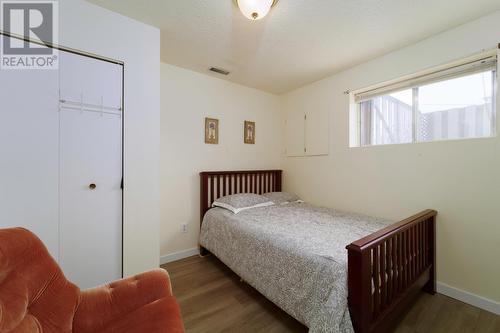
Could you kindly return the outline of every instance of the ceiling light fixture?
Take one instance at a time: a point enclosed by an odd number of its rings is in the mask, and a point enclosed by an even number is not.
[[[264,18],[269,12],[272,7],[275,6],[278,0],[235,0],[240,10],[244,16],[251,20],[258,20]]]

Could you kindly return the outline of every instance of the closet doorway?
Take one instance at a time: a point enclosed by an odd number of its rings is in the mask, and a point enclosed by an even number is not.
[[[123,251],[123,63],[67,49],[59,48],[59,70],[0,70],[0,98],[2,102],[0,113],[0,201],[0,227],[26,227],[39,236],[62,268],[67,278],[82,288],[93,287],[122,277]],[[14,38],[1,34],[0,38]]]

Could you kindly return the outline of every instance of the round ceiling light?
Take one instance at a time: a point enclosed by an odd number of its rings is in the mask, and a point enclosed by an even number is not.
[[[270,10],[279,0],[236,0],[237,5],[244,16],[251,20],[258,20],[264,18],[268,14]]]

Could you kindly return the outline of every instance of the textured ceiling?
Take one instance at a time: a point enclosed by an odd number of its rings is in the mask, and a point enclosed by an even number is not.
[[[500,0],[281,0],[266,18],[252,22],[241,15],[232,0],[88,0],[94,3],[157,27],[161,29],[161,58],[163,62],[205,73],[211,65],[232,71],[229,76],[221,78],[273,93],[281,93],[294,89],[365,61],[405,46],[500,9]]]

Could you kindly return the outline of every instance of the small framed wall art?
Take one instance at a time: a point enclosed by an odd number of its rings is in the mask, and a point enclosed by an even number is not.
[[[218,144],[219,138],[219,120],[217,119],[209,118],[205,118],[205,143],[208,144]]]
[[[247,144],[255,144],[255,137],[256,129],[255,122],[247,121],[245,121],[244,124],[244,143]]]

